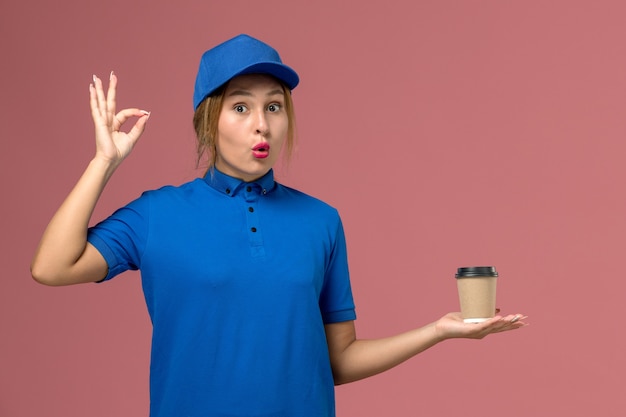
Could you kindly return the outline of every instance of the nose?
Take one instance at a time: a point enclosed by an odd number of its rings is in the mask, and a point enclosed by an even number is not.
[[[265,136],[267,135],[269,131],[269,127],[266,116],[264,111],[259,111],[255,120],[255,129],[256,133]]]

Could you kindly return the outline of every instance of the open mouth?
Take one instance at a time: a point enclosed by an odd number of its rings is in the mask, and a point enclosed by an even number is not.
[[[254,157],[259,158],[266,158],[269,154],[270,145],[267,143],[259,143],[252,148],[252,150]]]

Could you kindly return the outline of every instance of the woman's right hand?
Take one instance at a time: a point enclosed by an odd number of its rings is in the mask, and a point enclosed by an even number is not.
[[[125,109],[116,114],[116,95],[117,77],[111,73],[107,95],[105,95],[102,82],[97,76],[93,75],[93,84],[90,84],[90,102],[92,117],[94,122],[96,138],[96,158],[101,158],[114,167],[118,166],[130,153],[144,130],[150,113],[136,108]],[[138,117],[136,123],[127,133],[120,130],[123,124],[131,117]]]
[[[116,91],[117,79],[115,75],[111,74],[107,95],[105,95],[101,80],[95,76],[90,87],[90,105],[96,133],[96,157],[90,162],[82,176],[56,212],[46,228],[31,264],[31,272],[34,280],[47,285],[67,285],[101,280],[107,275],[108,265],[102,254],[93,246],[87,242],[87,234],[91,215],[108,180],[115,169],[131,151],[145,128],[149,113],[138,109],[125,109],[116,114]],[[120,131],[123,124],[131,117],[139,118],[127,133]]]

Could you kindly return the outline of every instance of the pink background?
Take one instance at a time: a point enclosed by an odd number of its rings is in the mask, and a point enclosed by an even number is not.
[[[242,31],[268,41],[300,73],[303,83],[294,91],[300,142],[291,166],[278,172],[283,182],[325,200],[340,209],[346,226],[360,337],[380,337],[421,325],[457,308],[454,272],[459,265],[494,264],[500,272],[498,304],[504,311],[529,314],[529,328],[479,341],[447,341],[386,374],[337,388],[338,416],[625,416],[624,253],[626,246],[625,140],[626,80],[626,4],[622,1],[295,1],[233,2],[219,1],[1,1],[0,6],[0,124],[3,133],[0,172],[3,190],[1,248],[3,271],[0,287],[0,416],[147,416],[150,327],[137,273],[128,273],[107,284],[56,288],[41,286],[30,279],[28,265],[44,227],[93,154],[93,134],[88,105],[88,85],[94,72],[105,78],[112,69],[119,75],[119,107],[137,106],[153,111],[145,136],[107,188],[93,219],[100,219],[144,190],[195,177],[191,95],[198,61],[202,51]]]

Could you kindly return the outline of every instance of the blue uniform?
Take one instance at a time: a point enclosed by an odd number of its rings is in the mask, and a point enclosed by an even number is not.
[[[255,182],[246,183],[213,170],[203,177],[177,187],[170,186],[147,192],[90,230],[88,239],[103,255],[109,266],[108,279],[128,269],[140,269],[146,303],[153,325],[150,384],[151,417],[181,416],[316,417],[334,416],[334,388],[323,324],[356,319],[349,278],[345,239],[340,217],[335,209],[317,199],[275,182],[272,171]]]

